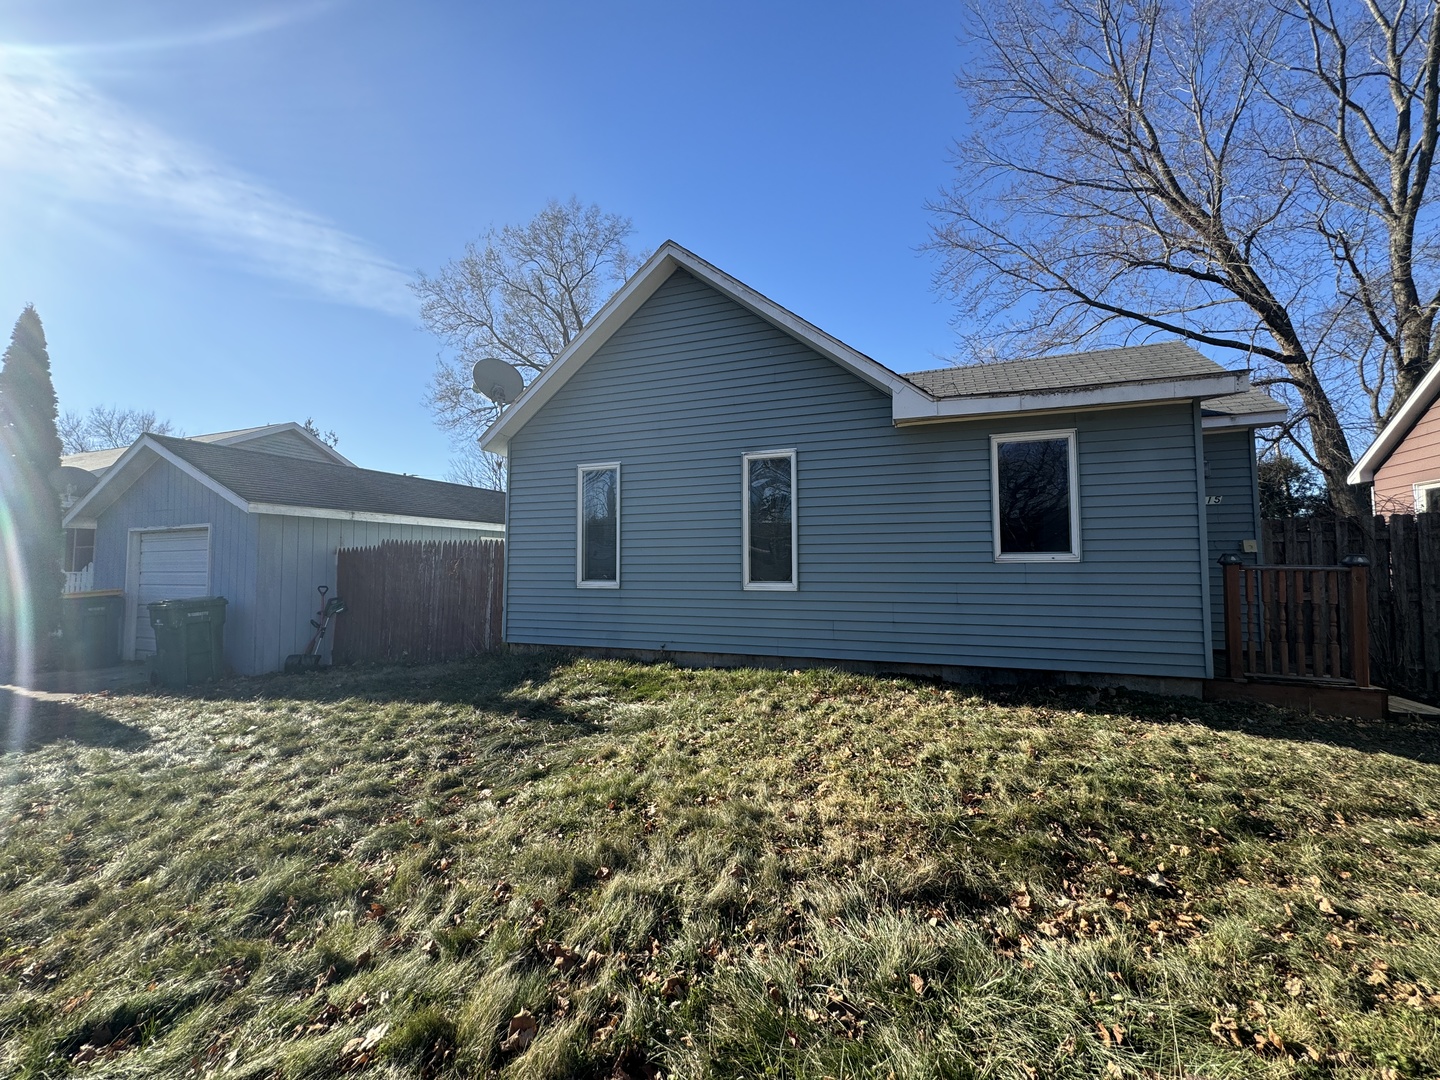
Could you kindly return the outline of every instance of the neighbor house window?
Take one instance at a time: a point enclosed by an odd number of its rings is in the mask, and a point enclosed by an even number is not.
[[[67,529],[64,568],[65,572],[77,572],[82,571],[93,563],[95,543],[95,529]]]
[[[619,588],[620,465],[616,463],[579,466],[577,490],[577,585],[581,587]]]
[[[797,586],[795,495],[796,489],[796,456],[794,450],[743,454],[743,540],[744,588],[755,590],[794,590]]]
[[[1414,505],[1417,513],[1435,513],[1440,512],[1440,480],[1435,480],[1418,483],[1414,485]]]
[[[994,543],[995,558],[1000,561],[1062,561],[1079,559],[1079,519],[1076,486],[1076,432],[1069,430],[991,436]]]

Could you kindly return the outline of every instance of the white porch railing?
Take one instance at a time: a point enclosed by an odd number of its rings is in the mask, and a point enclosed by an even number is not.
[[[93,590],[94,574],[94,564],[90,563],[84,570],[65,573],[64,593],[84,592]]]

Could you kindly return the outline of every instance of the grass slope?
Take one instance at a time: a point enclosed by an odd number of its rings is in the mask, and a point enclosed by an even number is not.
[[[713,672],[542,657],[229,683],[203,696],[92,697],[0,732],[20,748],[0,757],[0,1075],[307,1077],[359,1072],[374,1076],[1415,1077],[1440,1075],[1440,754],[1434,728],[1352,724],[1154,698],[1072,693],[980,696],[964,689],[827,672]]]

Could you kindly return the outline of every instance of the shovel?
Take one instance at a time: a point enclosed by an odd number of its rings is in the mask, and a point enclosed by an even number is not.
[[[320,648],[331,618],[347,610],[343,599],[336,597],[327,599],[328,586],[323,585],[317,587],[320,597],[320,607],[316,614],[318,618],[310,620],[310,624],[315,630],[304,652],[288,656],[284,664],[284,672],[288,674],[317,669],[320,665]]]

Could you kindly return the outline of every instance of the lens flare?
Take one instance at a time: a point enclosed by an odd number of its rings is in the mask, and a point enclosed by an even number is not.
[[[13,494],[19,485],[3,484],[0,488],[0,553],[4,557],[5,581],[0,587],[0,673],[8,674],[13,684],[22,687],[32,684],[34,672],[33,608],[31,602],[24,553],[15,528]],[[16,752],[23,747],[27,736],[31,699],[23,694],[0,692],[0,728],[7,736],[3,750]]]

